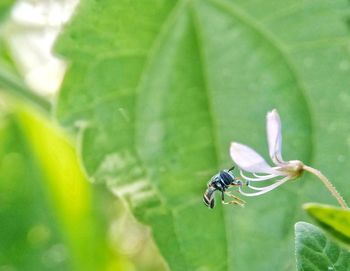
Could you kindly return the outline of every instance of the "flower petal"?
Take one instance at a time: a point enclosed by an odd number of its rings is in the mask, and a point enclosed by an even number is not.
[[[270,166],[267,163],[259,154],[249,147],[245,145],[238,143],[233,142],[235,143],[232,143],[230,149],[230,153],[231,157],[235,163],[236,164],[242,169],[245,171],[252,173],[276,174],[276,171]]]
[[[258,190],[259,192],[248,193],[243,191],[242,190],[240,186],[239,188],[239,193],[245,196],[258,196],[264,194],[273,190],[280,186],[289,180],[290,180],[290,177],[288,176],[284,178],[271,185],[263,187],[259,187],[247,186],[250,188],[254,190]]]
[[[256,176],[257,177],[250,177],[246,176],[243,172],[244,171],[240,170],[240,174],[243,179],[250,181],[257,182],[269,180],[274,178],[278,176],[279,175],[274,174],[270,174],[262,176],[257,176],[253,173],[254,176]]]
[[[268,112],[267,117],[267,136],[270,156],[273,162],[277,165],[284,162],[281,155],[282,147],[281,123],[279,115],[276,109],[274,109],[270,112]]]

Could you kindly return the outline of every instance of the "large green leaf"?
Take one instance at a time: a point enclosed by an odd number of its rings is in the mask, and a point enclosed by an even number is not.
[[[350,270],[350,252],[347,250],[341,247],[324,234],[320,229],[311,224],[304,222],[298,222],[295,226],[295,235],[296,233],[295,242],[296,250],[297,270],[302,271],[322,271],[326,270],[339,271],[346,271]]]
[[[304,208],[311,217],[316,220],[316,222],[328,232],[333,235],[333,236],[350,245],[350,211],[346,209],[341,208],[328,205],[312,203],[304,204]]]
[[[125,200],[139,220],[151,226],[155,240],[172,270],[294,270],[292,225],[301,217],[299,205],[305,198],[329,201],[327,191],[313,179],[292,183],[261,198],[250,199],[245,209],[219,205],[213,210],[204,209],[201,199],[208,179],[220,169],[232,166],[227,152],[230,141],[239,141],[253,146],[263,153],[267,153],[264,125],[266,111],[276,107],[282,115],[285,157],[311,162],[322,169],[340,188],[345,188],[346,173],[340,170],[347,160],[349,127],[347,123],[349,95],[345,88],[350,82],[349,71],[348,31],[345,22],[348,5],[347,1],[323,1],[301,2],[203,0],[199,1],[117,1],[107,0],[100,2],[85,0],[81,5],[75,18],[63,34],[56,50],[70,60],[71,64],[62,87],[56,112],[61,122],[72,129],[77,129],[82,159],[88,173],[95,182],[106,182],[116,194]]]

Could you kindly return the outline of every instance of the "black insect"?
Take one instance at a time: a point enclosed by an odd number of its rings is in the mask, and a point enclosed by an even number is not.
[[[216,191],[220,191],[221,195],[222,203],[225,204],[237,204],[244,207],[245,201],[235,196],[226,190],[231,186],[242,186],[242,182],[236,179],[232,172],[235,167],[229,168],[231,169],[221,171],[217,174],[212,177],[208,183],[207,188],[203,196],[203,200],[205,205],[210,208],[214,208],[215,202],[214,196]],[[224,201],[224,196],[225,194],[230,197],[234,198],[234,200],[227,202]]]

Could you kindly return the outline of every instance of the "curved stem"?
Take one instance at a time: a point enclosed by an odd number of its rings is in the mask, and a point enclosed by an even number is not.
[[[345,201],[336,189],[332,184],[320,171],[306,165],[303,165],[303,169],[313,174],[319,178],[323,183],[326,187],[336,199],[340,205],[343,209],[348,209],[348,207]]]

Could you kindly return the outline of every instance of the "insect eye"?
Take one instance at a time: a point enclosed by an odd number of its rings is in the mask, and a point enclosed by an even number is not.
[[[234,180],[232,176],[228,173],[224,171],[220,172],[220,177],[224,182],[226,185],[230,185]]]

